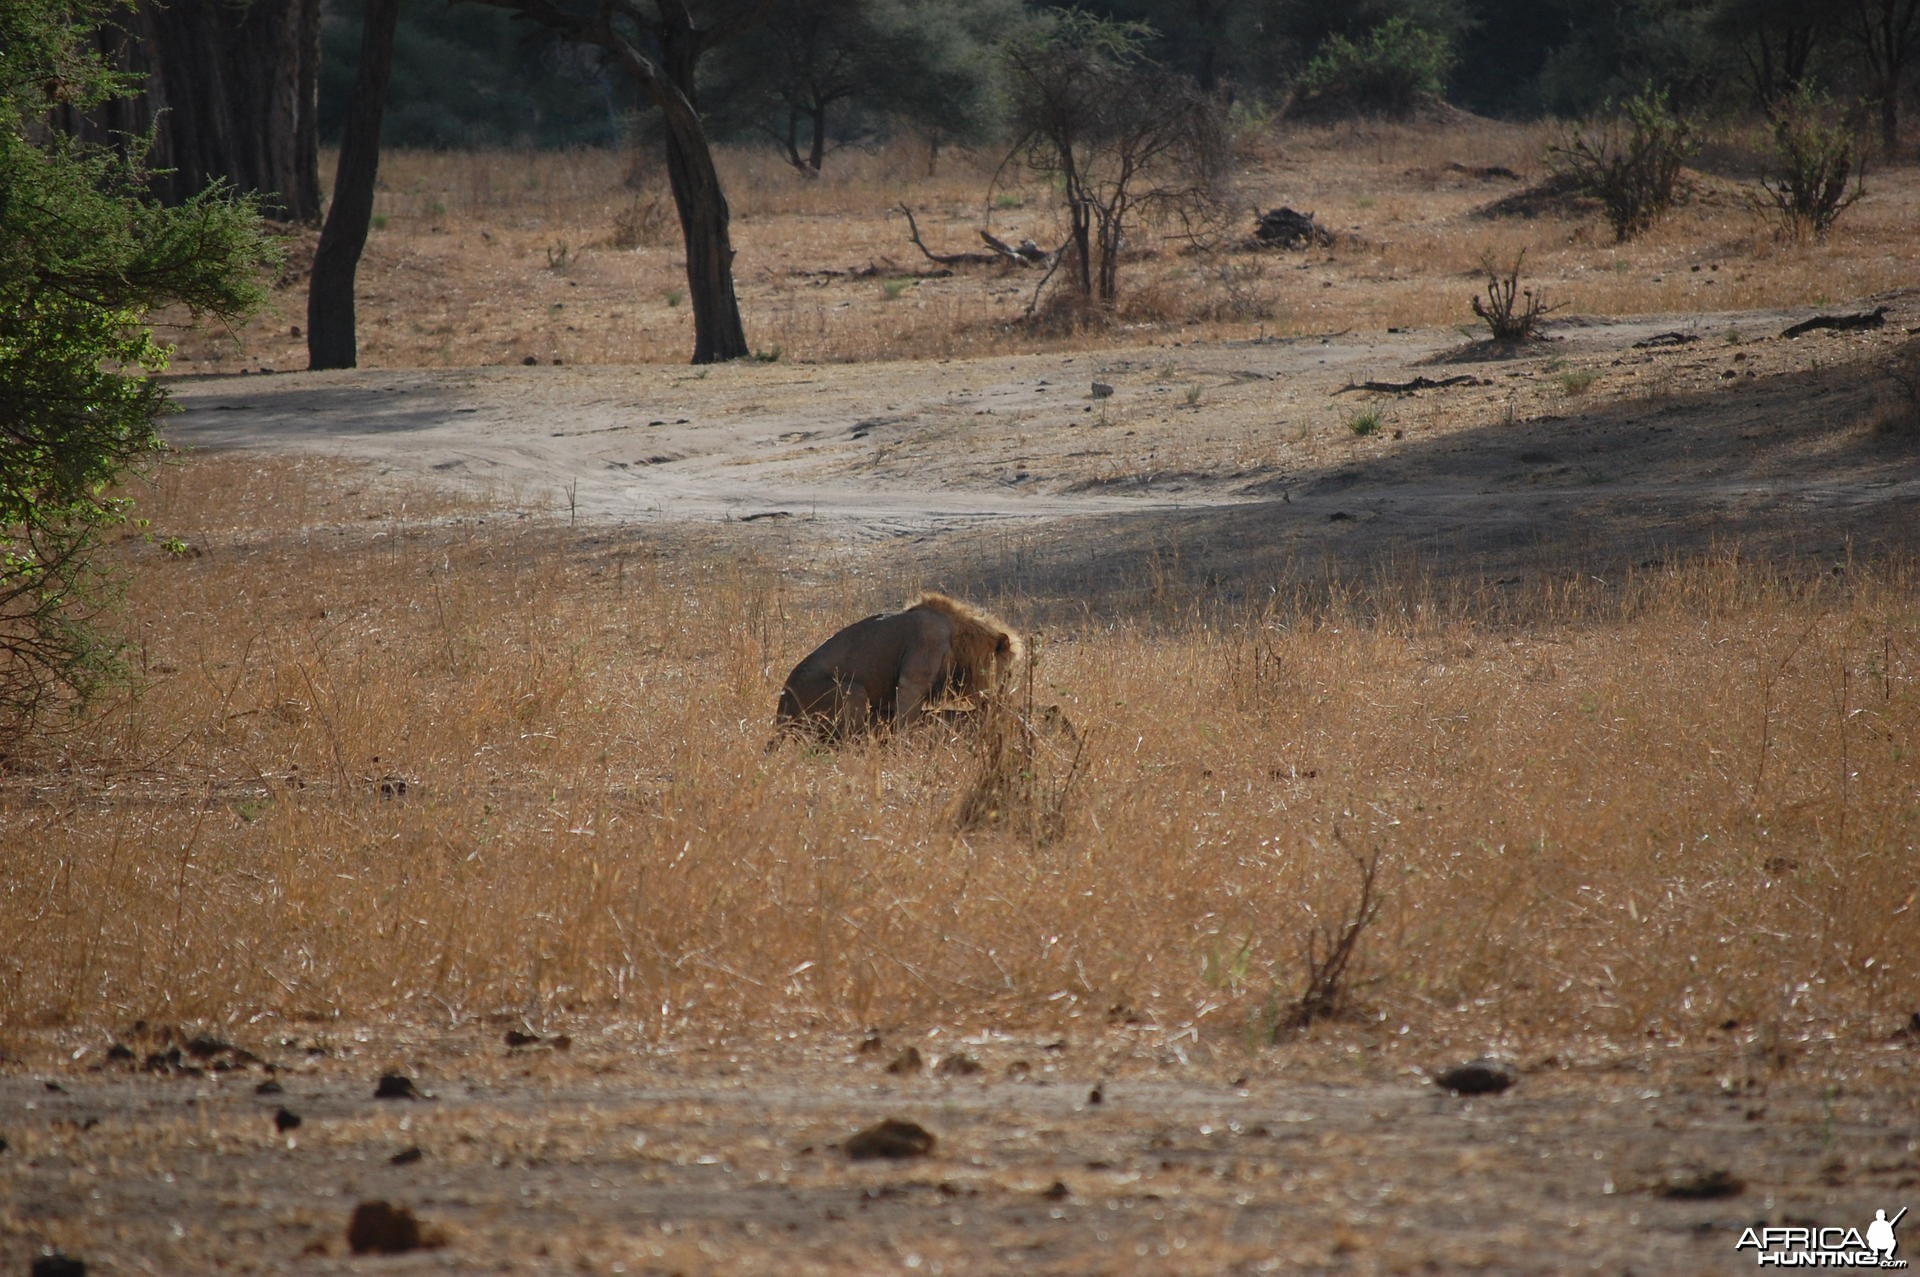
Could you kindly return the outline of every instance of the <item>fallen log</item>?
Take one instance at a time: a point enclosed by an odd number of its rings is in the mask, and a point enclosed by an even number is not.
[[[1842,315],[1819,315],[1791,326],[1782,331],[1781,337],[1793,338],[1818,329],[1855,330],[1879,328],[1884,326],[1887,312],[1886,306],[1878,306],[1873,311]]]
[[[912,212],[904,202],[896,206],[905,216],[909,224],[911,241],[930,260],[943,266],[966,265],[990,265],[999,263],[1007,259],[1006,254],[972,252],[950,253],[936,253],[926,246],[918,230],[916,221]]]
[[[1018,245],[1010,245],[983,229],[977,233],[992,252],[935,253],[924,244],[911,209],[903,203],[896,206],[909,223],[911,241],[929,260],[942,265],[989,265],[1010,263],[1024,267],[1048,264],[1058,259],[1065,246],[1050,252],[1025,239]]]
[[[1042,249],[1030,239],[1023,240],[1018,246],[1010,246],[984,229],[978,232],[980,237],[994,252],[1017,261],[1024,265],[1032,265],[1044,262],[1055,256]]]
[[[1460,385],[1472,385],[1476,386],[1490,384],[1486,380],[1470,375],[1462,374],[1439,379],[1435,379],[1420,375],[1406,382],[1369,381],[1349,384],[1334,393],[1345,393],[1351,391],[1368,391],[1381,393],[1405,394],[1421,390],[1444,388]]]

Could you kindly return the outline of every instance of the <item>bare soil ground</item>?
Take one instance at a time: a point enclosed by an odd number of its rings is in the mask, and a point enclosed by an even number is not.
[[[1076,603],[1145,587],[1149,563],[1226,601],[1294,583],[1387,569],[1515,582],[1523,572],[1607,572],[1729,543],[1799,557],[1908,549],[1920,486],[1911,431],[1874,431],[1869,419],[1900,392],[1883,370],[1912,353],[1920,296],[1902,292],[1824,308],[1565,320],[1545,326],[1548,339],[1510,351],[1445,330],[1186,344],[964,360],[861,364],[387,370],[183,379],[175,394],[186,413],[167,432],[179,447],[309,453],[373,465],[396,481],[441,483],[545,515],[636,524],[747,524],[767,547],[905,538],[931,579]],[[1853,314],[1878,304],[1889,311],[1880,329],[1781,334],[1816,313]],[[1362,386],[1456,381],[1397,394]]]
[[[1530,1060],[1507,1093],[1470,1099],[1445,1091],[1389,1052],[1329,1040],[1256,1052],[1122,1028],[1075,1038],[899,1034],[662,1047],[601,1028],[554,1045],[506,1046],[497,1027],[435,1033],[336,1028],[181,1056],[166,1037],[125,1035],[134,1059],[107,1063],[97,1040],[67,1062],[0,1074],[5,1202],[0,1257],[15,1272],[41,1244],[87,1260],[92,1272],[348,1272],[1735,1273],[1755,1268],[1755,1251],[1735,1248],[1749,1225],[1813,1224],[1857,1228],[1920,1197],[1912,1044],[1764,1057],[1727,1047]],[[355,1255],[346,1241],[349,1216],[368,1200],[404,1206],[421,1222],[426,1247],[404,1256]],[[854,1160],[847,1141],[883,1119],[915,1122],[936,1138],[924,1157]],[[422,1098],[374,1099],[377,1079],[407,1075]],[[888,1072],[906,1046],[921,1050],[925,1073]]]
[[[1609,1042],[1517,1060],[1519,1081],[1504,1094],[1461,1098],[1430,1081],[1472,1050],[1386,1027],[1334,1028],[1276,1047],[1165,1030],[1116,1021],[1063,1034],[901,1026],[867,1037],[821,1026],[666,1043],[619,1023],[536,1026],[466,1020],[444,1030],[373,1024],[10,1026],[0,1066],[0,1271],[23,1272],[44,1248],[84,1259],[90,1272],[1735,1273],[1757,1267],[1739,1234],[1760,1222],[1855,1227],[1920,1201],[1920,1051],[1913,1034],[1876,1040],[1758,1037],[1741,1025],[1688,1045]],[[1920,460],[1913,427],[1875,428],[1898,393],[1883,368],[1912,354],[1920,294],[1893,290],[1839,302],[1651,315],[1555,316],[1545,342],[1507,353],[1440,326],[1198,340],[1164,332],[1128,346],[887,363],[381,368],[318,375],[213,373],[177,378],[170,441],[192,450],[318,455],[551,519],[654,527],[666,538],[725,539],[821,580],[880,561],[957,590],[1019,594],[1046,608],[1122,611],[1158,601],[1244,600],[1318,581],[1412,574],[1494,592],[1523,579],[1622,571],[1724,545],[1822,570],[1920,551]],[[358,1256],[347,1245],[349,1215],[370,1199],[408,1207],[424,1224],[426,1245],[402,1255]],[[919,1122],[937,1138],[925,1157],[852,1160],[848,1138],[883,1117]],[[1783,337],[1797,320],[1885,305],[1884,328]],[[422,1098],[374,1099],[385,1073],[410,1076]],[[1422,378],[1471,380],[1399,394],[1357,386]],[[911,1045],[924,1071],[887,1071]]]

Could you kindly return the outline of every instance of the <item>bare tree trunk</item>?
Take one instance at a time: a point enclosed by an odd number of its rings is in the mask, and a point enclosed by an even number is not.
[[[1082,296],[1091,299],[1094,293],[1092,255],[1090,202],[1082,197],[1073,202],[1071,209],[1071,239],[1077,259],[1078,288]]]
[[[1114,306],[1117,295],[1117,277],[1121,248],[1122,216],[1115,210],[1099,209],[1098,239],[1100,256],[1097,295],[1102,307],[1110,309]]]
[[[1064,193],[1070,216],[1070,241],[1078,260],[1075,266],[1078,290],[1083,298],[1091,299],[1093,295],[1093,267],[1091,229],[1093,204],[1089,194],[1083,187],[1070,144],[1058,148],[1064,162],[1061,174]]]
[[[1742,50],[1757,104],[1770,121],[1776,118],[1781,104],[1793,95],[1805,80],[1812,55],[1817,46],[1820,32],[1814,25],[1782,25],[1776,30],[1760,24],[1754,31],[1754,43]]]
[[[152,160],[155,192],[167,203],[180,203],[220,178],[242,191],[261,192],[267,215],[296,223],[318,221],[320,205],[316,119],[320,0],[251,0],[243,5],[216,0],[172,0],[168,4],[140,3],[124,16],[116,62],[147,77],[142,94],[108,104],[87,119],[66,118],[61,126],[93,140],[111,143],[119,136],[140,136],[158,121]]]
[[[664,16],[654,32],[661,41],[661,65],[656,67],[625,44],[616,51],[662,114],[665,124],[669,181],[681,224],[687,259],[686,268],[695,327],[694,364],[723,362],[749,355],[732,276],[734,253],[730,239],[730,212],[697,107],[695,69],[701,46],[683,5],[673,21]],[[673,6],[662,5],[663,16]]]
[[[822,104],[816,103],[810,110],[812,141],[809,159],[809,166],[813,174],[818,175],[822,170],[826,141],[826,107]]]
[[[307,334],[310,370],[356,367],[355,278],[371,220],[380,150],[380,130],[389,84],[400,0],[366,0],[360,55],[339,157],[333,197],[314,258],[309,287]]]
[[[788,162],[797,170],[804,169],[804,162],[799,154],[798,142],[800,111],[797,105],[789,102],[786,109],[786,128],[783,140]]]
[[[667,158],[670,185],[680,220],[687,257],[686,268],[695,326],[694,364],[722,362],[750,354],[739,312],[732,276],[734,253],[730,241],[730,212],[702,126],[690,104],[669,86],[670,95],[680,100],[676,106],[662,108],[667,120]]]
[[[1888,160],[1897,154],[1898,145],[1900,97],[1904,90],[1907,67],[1920,43],[1920,0],[1855,0],[1853,10],[1857,25],[1855,35],[1860,40],[1878,97],[1882,147]]]
[[[650,19],[633,6],[617,10],[644,35],[645,52],[615,26],[616,6],[605,0],[588,12],[571,9],[555,0],[475,0],[480,3],[510,10],[574,39],[606,50],[635,80],[651,102],[660,109],[665,124],[667,168],[686,248],[689,290],[695,325],[694,364],[731,360],[749,354],[733,283],[729,210],[696,105],[695,63],[716,34],[696,29],[686,3],[660,3]],[[743,26],[758,18],[764,4],[743,8],[733,21]]]

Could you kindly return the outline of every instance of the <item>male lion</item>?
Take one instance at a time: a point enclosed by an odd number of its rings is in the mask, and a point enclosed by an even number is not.
[[[776,727],[835,741],[886,728],[901,729],[926,716],[939,700],[954,695],[991,695],[1004,687],[1024,654],[1022,639],[994,616],[945,595],[929,593],[914,600],[902,611],[872,615],[840,630],[799,663],[788,676],[777,708]]]

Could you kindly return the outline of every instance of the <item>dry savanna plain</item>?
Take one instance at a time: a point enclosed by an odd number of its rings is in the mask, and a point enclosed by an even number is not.
[[[1076,326],[1018,265],[940,265],[910,243],[902,203],[936,253],[1061,235],[1047,185],[955,151],[839,152],[813,181],[762,155],[726,155],[751,361],[693,369],[684,279],[659,174],[618,154],[389,155],[359,288],[360,369],[304,373],[303,231],[268,312],[232,331],[171,324],[174,456],[135,491],[151,530],[114,543],[132,678],[100,706],[0,749],[0,1273],[1742,1273],[1798,1244],[1765,1228],[1856,1229],[1920,1203],[1920,171],[1884,163],[1825,240],[1787,237],[1755,202],[1756,136],[1714,133],[1679,209],[1623,246],[1594,209],[1532,195],[1551,130],[1453,120],[1261,133],[1246,141],[1232,216],[1192,239],[1147,226],[1132,241],[1112,322]],[[980,601],[1034,637],[1010,719],[831,749],[768,740],[785,672],[834,628],[927,588]],[[1494,346],[1468,303],[1524,251],[1519,280],[1553,306],[1537,342]],[[1250,248],[1253,208],[1313,210],[1335,240],[1303,251]],[[1448,1069],[1481,1058],[1495,1091],[1460,1093]]]

